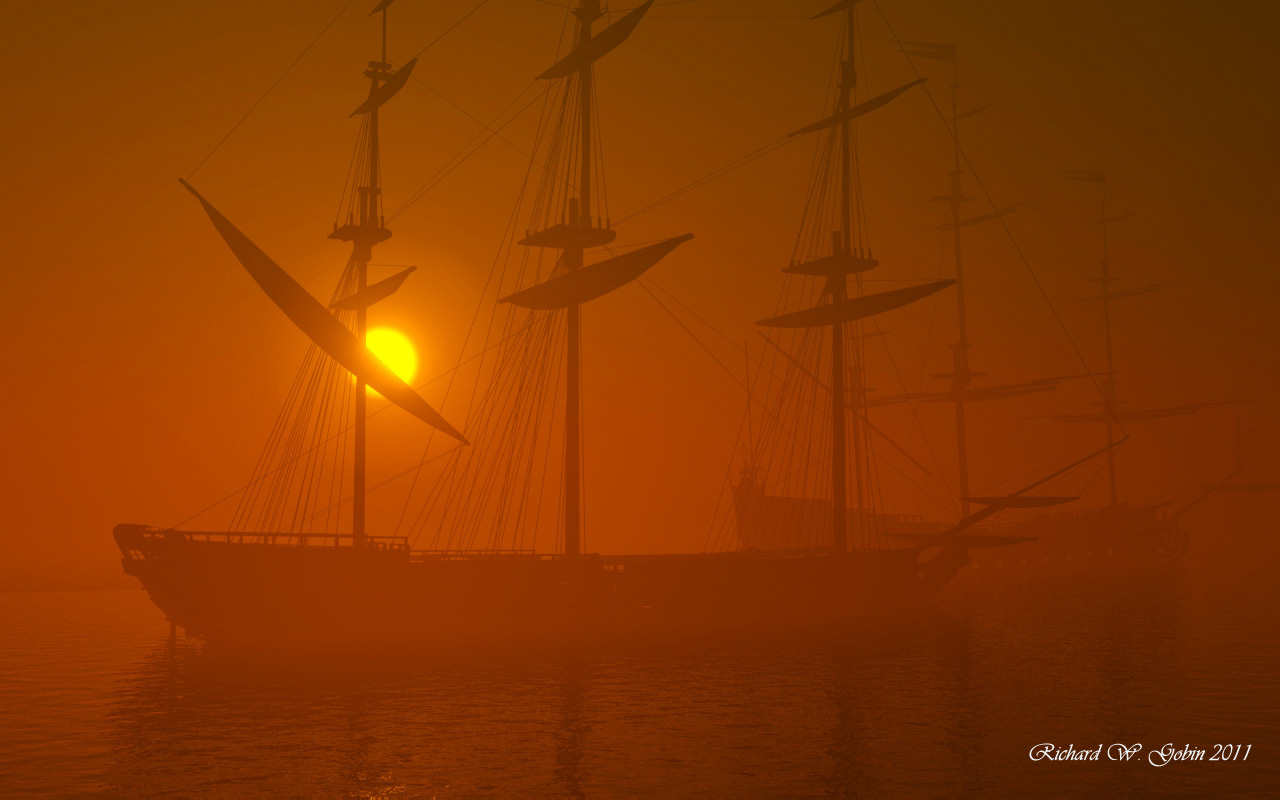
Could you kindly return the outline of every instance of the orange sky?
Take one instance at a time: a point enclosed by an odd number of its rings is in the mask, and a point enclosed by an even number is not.
[[[247,478],[307,343],[244,275],[175,178],[188,175],[343,3],[191,3],[19,4],[4,25],[5,188],[0,200],[10,251],[10,302],[0,324],[6,364],[0,587],[45,583],[108,584],[119,573],[110,526],[125,521],[170,525],[237,488]],[[1105,169],[1113,178],[1115,210],[1137,212],[1113,230],[1113,268],[1130,286],[1172,280],[1166,290],[1120,303],[1115,314],[1120,395],[1136,406],[1246,398],[1250,461],[1269,474],[1280,421],[1280,330],[1273,307],[1280,288],[1269,228],[1277,215],[1276,12],[1266,3],[1151,2],[1046,4],[880,0],[901,38],[958,42],[965,106],[992,103],[961,134],[996,203],[1043,199],[1008,219],[1010,228],[1086,358],[1099,364],[1097,308],[1059,301],[1093,293],[1098,248],[1093,187],[1064,180],[1063,168]],[[825,4],[776,0],[705,0],[655,7],[629,41],[596,70],[611,213],[616,219],[820,115],[837,25],[803,18]],[[701,550],[744,406],[742,392],[644,291],[629,286],[584,311],[589,546],[607,552]],[[359,121],[346,118],[366,91],[360,72],[375,52],[376,29],[357,1],[191,181],[315,295],[328,297],[347,252],[327,239]],[[692,232],[697,236],[649,274],[736,342],[754,336],[752,322],[772,311],[798,223],[814,141],[805,138],[620,227],[620,243]],[[383,114],[386,205],[394,210],[475,134],[479,126],[439,95],[488,120],[553,62],[564,11],[538,0],[493,0],[423,55],[412,82]],[[401,292],[376,308],[372,322],[402,329],[419,345],[424,378],[453,363],[523,176],[526,157],[495,139],[397,219],[375,262],[420,265]],[[948,139],[924,93],[915,89],[862,125],[863,174],[880,279],[948,277],[939,205],[926,200],[947,190]],[[966,248],[974,366],[1001,382],[1079,371],[1067,339],[999,227],[971,233]],[[1231,409],[1213,407],[1196,416],[1131,426],[1121,493],[1136,501],[1217,480],[1230,465]],[[1095,432],[1014,418],[1084,408],[1091,394],[1084,385],[973,411],[974,487],[983,487],[1077,452]],[[947,293],[935,310],[923,303],[882,323],[909,390],[943,388],[926,376],[948,370],[955,299]],[[405,61],[475,4],[401,0],[393,7],[390,58]],[[426,432],[397,411],[371,423],[371,483],[417,460]],[[862,4],[865,87],[882,91],[914,78],[871,1]],[[944,471],[955,459],[944,406],[921,412]],[[371,529],[400,512],[404,493],[395,486],[370,497]],[[887,393],[901,390],[883,358],[870,365],[870,384]],[[951,78],[941,62],[919,62],[940,102]],[[535,120],[527,114],[503,134],[527,150]],[[895,510],[943,514],[917,497],[902,495]],[[722,361],[740,371],[742,358],[720,343]],[[906,431],[897,411],[876,418]]]

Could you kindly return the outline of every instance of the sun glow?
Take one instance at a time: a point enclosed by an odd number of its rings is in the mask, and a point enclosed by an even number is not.
[[[398,330],[382,327],[368,330],[366,336],[366,346],[398,376],[407,383],[413,380],[418,370],[418,355],[410,339]],[[378,394],[370,388],[369,393]]]

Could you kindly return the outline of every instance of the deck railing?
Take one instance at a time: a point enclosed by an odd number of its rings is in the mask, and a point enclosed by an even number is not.
[[[142,537],[165,539],[174,536],[179,536],[189,541],[198,542],[303,547],[354,547],[354,536],[350,534],[304,533],[211,532],[182,531],[173,529],[150,529],[142,532]],[[408,537],[381,537],[365,536],[364,547],[377,550],[409,551]]]

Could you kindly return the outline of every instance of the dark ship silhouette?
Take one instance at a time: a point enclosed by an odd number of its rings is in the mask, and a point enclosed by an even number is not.
[[[314,298],[186,181],[235,257],[273,301],[313,342],[228,530],[215,532],[123,524],[114,529],[126,573],[135,576],[172,623],[210,640],[259,644],[422,644],[807,625],[927,605],[977,551],[1030,540],[1021,528],[1008,532],[980,525],[1003,510],[1048,507],[1074,499],[1029,493],[1114,447],[1115,442],[1007,496],[970,498],[963,480],[965,510],[957,524],[941,524],[875,510],[876,457],[866,441],[880,432],[866,416],[864,321],[963,282],[959,254],[959,175],[952,175],[958,278],[868,294],[860,275],[877,266],[865,230],[854,120],[891,102],[922,80],[858,102],[853,54],[856,0],[843,0],[817,16],[842,19],[840,71],[827,116],[792,135],[820,134],[819,159],[800,236],[777,311],[759,324],[793,337],[788,346],[769,341],[787,359],[787,374],[747,469],[732,490],[741,547],[728,552],[619,556],[590,553],[585,546],[581,432],[582,306],[636,280],[692,236],[688,234],[622,249],[608,215],[597,135],[594,64],[626,40],[654,3],[649,0],[600,30],[600,0],[578,0],[572,47],[538,78],[548,82],[533,162],[540,167],[541,182],[521,189],[525,235],[510,227],[493,275],[483,341],[466,421],[456,428],[366,348],[368,309],[400,288],[409,270],[370,283],[373,248],[391,237],[382,197],[379,112],[411,78],[416,59],[396,68],[385,55],[387,6],[382,0],[382,58],[368,65],[368,98],[351,114],[363,119],[344,209],[329,238],[352,243],[351,253],[328,307]],[[366,531],[368,387],[457,444],[427,460],[444,459],[443,475],[406,519],[409,533],[375,536]],[[963,408],[970,378],[963,322],[952,383],[964,469]],[[538,552],[537,533],[552,529],[556,552]],[[809,420],[806,436],[794,427],[798,413]],[[349,533],[342,511],[351,500]],[[413,546],[425,534],[432,547]]]
[[[989,385],[974,382],[987,376],[971,368],[962,233],[968,227],[1000,221],[1026,203],[993,208],[989,212],[965,216],[962,210],[974,198],[964,192],[965,158],[960,142],[960,122],[986,107],[960,112],[957,57],[955,45],[924,42],[899,42],[906,55],[949,62],[952,72],[948,126],[955,158],[948,193],[932,198],[949,206],[951,222],[936,227],[951,234],[957,305],[957,340],[952,346],[952,371],[932,377],[950,381],[947,390],[912,392],[872,399],[856,384],[850,399],[854,407],[855,450],[876,435],[918,467],[925,468],[874,426],[867,409],[909,402],[953,405],[960,517],[969,518],[973,506],[1001,500],[972,496],[970,488],[969,441],[966,414],[967,405],[1053,391],[1064,381],[1089,379],[1100,395],[1097,411],[1051,415],[1050,419],[1062,423],[1099,425],[1104,432],[1109,504],[1093,508],[1046,511],[1042,508],[1078,500],[1078,496],[1006,505],[1001,509],[1019,515],[1011,520],[985,523],[974,529],[989,543],[1023,542],[1012,550],[973,546],[969,560],[978,571],[1003,570],[1017,574],[1158,566],[1175,563],[1186,554],[1189,538],[1178,519],[1204,497],[1195,498],[1176,509],[1170,504],[1120,502],[1117,486],[1116,450],[1124,423],[1190,414],[1211,403],[1186,403],[1161,408],[1127,409],[1117,399],[1111,323],[1111,301],[1151,292],[1162,285],[1116,290],[1110,268],[1106,226],[1130,215],[1108,216],[1105,174],[1097,171],[1070,171],[1070,178],[1100,185],[1102,248],[1099,294],[1080,300],[1101,303],[1105,372],[1039,378],[1026,382]],[[772,497],[762,487],[754,450],[734,495],[740,545],[745,548],[779,548],[804,538],[812,519],[827,525],[833,513],[822,504],[799,497]],[[921,515],[889,515],[867,510],[861,496],[844,513],[869,534],[921,542],[951,527],[949,523],[925,520]],[[765,340],[828,395],[833,390],[787,353],[798,351],[795,343],[785,348]],[[1214,489],[1228,489],[1234,473]],[[855,347],[865,335],[859,332],[851,343]]]

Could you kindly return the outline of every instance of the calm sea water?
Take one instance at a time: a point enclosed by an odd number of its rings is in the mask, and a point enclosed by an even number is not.
[[[1267,569],[1249,579],[1173,576],[1075,586],[955,587],[932,613],[911,621],[851,631],[667,646],[406,660],[369,652],[349,659],[269,662],[217,651],[181,636],[171,645],[167,625],[142,591],[0,594],[0,787],[13,794],[458,793],[891,793],[1152,791],[1263,791],[1280,789],[1277,588]],[[1132,762],[1032,763],[1027,751],[1041,741],[1087,748],[1120,742],[1145,746]],[[1247,761],[1174,763],[1159,769],[1146,762],[1146,748],[1170,743],[1205,748],[1225,743],[1253,744]]]

